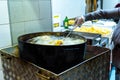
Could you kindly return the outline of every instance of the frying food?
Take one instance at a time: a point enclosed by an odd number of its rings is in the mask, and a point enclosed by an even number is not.
[[[45,35],[43,36],[38,36],[28,40],[27,42],[34,44],[38,44],[47,45],[57,45],[55,46],[64,45],[72,45],[77,44],[84,43],[84,40],[82,39],[77,39],[69,37],[68,37],[64,40],[63,41],[64,37],[60,36],[53,36],[49,35]]]
[[[55,45],[62,45],[63,44],[63,40],[55,40]]]

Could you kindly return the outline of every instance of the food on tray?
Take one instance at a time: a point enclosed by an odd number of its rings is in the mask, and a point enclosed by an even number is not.
[[[69,25],[74,25],[75,21],[74,19],[70,19],[68,22]]]
[[[111,33],[111,30],[110,30],[106,28],[94,26],[89,27],[85,26],[80,27],[79,29],[79,27],[74,30],[75,31],[86,32],[93,33],[97,33],[102,35],[103,36],[107,35]]]
[[[42,44],[42,45],[56,45],[56,46],[59,46],[59,45],[73,45],[73,44],[80,44],[80,43],[84,43],[84,40],[83,39],[76,39],[76,38],[67,37],[67,38],[61,36],[51,36],[51,35],[38,36],[28,40],[27,42],[32,43],[32,44]],[[65,38],[65,39],[64,38]],[[64,40],[63,40],[64,39]]]

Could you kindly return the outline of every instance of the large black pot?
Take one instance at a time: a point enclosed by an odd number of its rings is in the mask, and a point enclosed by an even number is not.
[[[64,36],[65,36],[69,33],[65,32],[37,32],[39,33],[34,33],[22,35],[18,37],[18,44],[20,53],[20,57],[25,60],[29,61],[39,66],[54,72],[57,73],[58,73],[67,69],[68,68],[69,68],[81,62],[84,58],[86,43],[87,40],[82,36],[80,35],[70,33],[72,34],[69,36],[77,39],[83,39],[84,41],[84,43],[72,45],[63,45],[59,46],[51,45],[41,45],[28,43],[27,40],[37,36],[46,35]]]

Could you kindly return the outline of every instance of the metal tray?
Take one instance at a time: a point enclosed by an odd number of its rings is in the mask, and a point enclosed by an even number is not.
[[[99,45],[101,41],[101,37],[102,39],[101,34],[92,33],[82,32],[78,32],[74,31],[73,33],[84,36],[87,40],[87,45],[94,45],[98,44]]]

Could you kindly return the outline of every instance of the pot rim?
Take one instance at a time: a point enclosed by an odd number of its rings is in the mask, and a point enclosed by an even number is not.
[[[29,40],[27,39],[28,40],[23,40],[24,37],[32,35],[36,35],[38,36],[34,36],[34,37],[41,36],[38,34],[44,34],[42,35],[47,34],[47,35],[50,34],[48,35],[58,34],[68,34],[70,32],[38,32],[34,33],[30,33],[21,35],[18,37],[18,42],[21,42],[26,44],[30,44],[38,46],[46,46],[47,47],[48,46],[55,47],[53,46],[57,47],[61,47],[66,46],[64,47],[68,46],[72,46],[76,45],[85,44],[87,41],[87,39],[83,36],[79,34],[70,33],[73,35],[76,35],[81,37],[84,41],[84,42],[76,44],[66,45],[52,45],[38,44],[33,44],[25,41]],[[61,35],[59,35],[59,36],[60,36]],[[32,38],[33,38],[33,37],[32,37]]]

